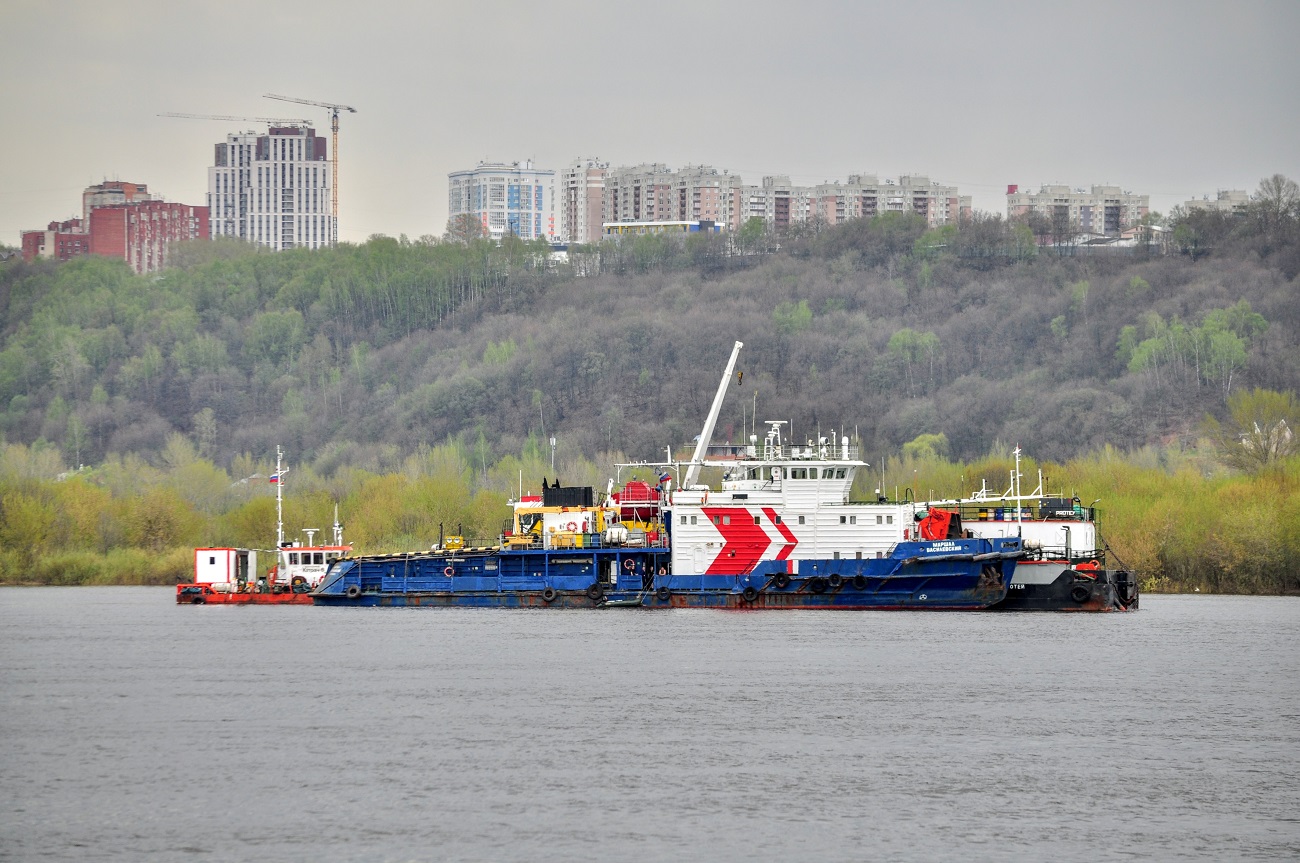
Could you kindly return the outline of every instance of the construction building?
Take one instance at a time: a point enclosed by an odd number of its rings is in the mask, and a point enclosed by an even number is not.
[[[137,274],[158,271],[166,264],[169,247],[176,242],[208,237],[208,208],[169,202],[155,198],[148,192],[147,185],[121,181],[107,181],[87,188],[83,193],[83,213],[81,217],[49,224],[45,230],[25,231],[22,235],[23,258],[29,261],[39,257],[51,257],[64,261],[81,254],[95,254],[124,259]]]
[[[278,250],[333,247],[337,242],[337,225],[332,213],[331,163],[328,158],[326,139],[310,127],[298,125],[270,126],[265,134],[251,132],[228,134],[226,141],[215,145],[214,165],[208,168],[208,195],[211,237],[232,237]]]
[[[449,219],[453,222],[466,215],[480,223],[484,236],[496,239],[511,235],[527,240],[542,239],[552,241],[558,239],[554,216],[555,170],[534,168],[531,161],[508,163],[479,162],[476,168],[449,173]]]

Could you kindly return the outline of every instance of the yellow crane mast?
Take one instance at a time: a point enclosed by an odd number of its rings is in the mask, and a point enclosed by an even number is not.
[[[288,102],[326,108],[331,111],[331,123],[333,152],[332,173],[332,212],[334,223],[335,238],[337,241],[338,221],[338,175],[339,157],[338,142],[339,120],[339,112],[344,111],[356,113],[356,109],[349,106],[338,104],[274,94],[264,94],[264,97]]]

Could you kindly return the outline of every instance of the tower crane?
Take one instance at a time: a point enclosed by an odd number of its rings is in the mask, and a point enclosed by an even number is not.
[[[338,104],[274,94],[264,94],[264,97],[288,102],[326,108],[331,111],[331,123],[333,154],[333,167],[332,174],[333,216],[336,235],[338,227],[338,176],[339,154],[338,146],[339,112],[344,111],[356,113],[356,108]]]
[[[303,119],[293,119],[220,115],[197,114],[172,112],[165,112],[157,115],[163,117],[244,122],[263,122],[274,125],[300,125],[307,126],[311,125],[311,121]]]

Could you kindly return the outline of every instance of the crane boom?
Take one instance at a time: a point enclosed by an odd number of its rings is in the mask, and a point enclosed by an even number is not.
[[[311,121],[303,119],[295,119],[222,115],[200,114],[173,112],[165,112],[156,115],[162,117],[211,120],[243,122],[247,121],[256,122],[263,122],[274,125],[311,125]]]
[[[334,225],[334,239],[337,244],[338,218],[338,178],[339,152],[338,148],[339,112],[346,111],[355,114],[358,110],[350,106],[275,94],[264,94],[265,98],[294,103],[326,108],[331,111],[331,124],[333,153],[332,168],[332,213]]]
[[[680,487],[688,489],[693,488],[697,481],[722,405],[730,378],[743,342],[736,341],[727,364],[689,466]]]

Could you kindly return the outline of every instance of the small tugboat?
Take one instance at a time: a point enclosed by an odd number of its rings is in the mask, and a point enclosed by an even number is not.
[[[1020,448],[1014,450],[1015,464],[1007,491],[1000,495],[992,494],[983,483],[981,489],[969,498],[929,504],[914,517],[921,518],[920,531],[944,529],[982,538],[1015,537],[1023,539],[1026,556],[1019,564],[1006,599],[990,608],[1008,611],[1137,611],[1140,599],[1136,574],[1126,568],[1114,569],[1107,566],[1108,548],[1099,535],[1096,502],[1084,507],[1078,497],[1046,494],[1041,469],[1035,491],[1021,494]]]
[[[306,529],[307,543],[285,541],[282,514],[283,492],[288,469],[282,467],[282,450],[277,446],[277,467],[270,481],[277,485],[277,561],[265,576],[258,575],[257,550],[242,548],[195,548],[195,575],[192,583],[176,585],[176,603],[181,604],[288,604],[311,605],[310,591],[321,584],[330,565],[350,552],[353,547],[344,543],[336,506],[331,545],[316,545],[313,540],[318,529]]]

